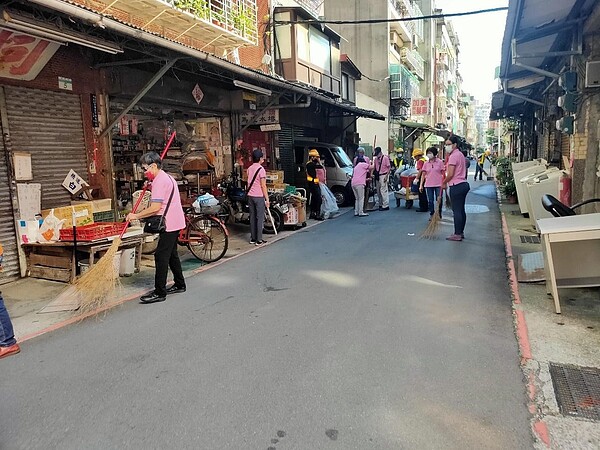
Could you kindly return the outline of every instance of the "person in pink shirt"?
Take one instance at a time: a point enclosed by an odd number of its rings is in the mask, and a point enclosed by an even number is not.
[[[155,264],[155,290],[144,295],[140,298],[140,302],[147,304],[165,301],[168,294],[186,292],[186,285],[177,249],[177,243],[180,230],[186,227],[185,217],[181,203],[177,182],[172,177],[162,170],[162,160],[156,152],[147,152],[140,157],[140,165],[144,169],[146,178],[152,182],[152,194],[150,206],[139,212],[128,214],[127,220],[137,220],[159,215],[164,215],[165,231],[159,235],[157,248],[154,254]],[[168,270],[170,268],[174,277],[174,284],[168,288],[166,286]]]
[[[438,153],[438,149],[435,147],[431,147],[426,150],[426,155],[428,159],[423,165],[421,174],[419,191],[421,192],[425,191],[428,199],[428,207],[430,215],[430,221],[435,211],[435,205],[438,199],[441,195],[441,189],[442,183],[445,173],[445,167],[443,161],[437,157]],[[439,213],[439,217],[441,217],[441,204],[440,202]]]
[[[266,242],[262,238],[266,208],[269,208],[269,198],[266,183],[266,171],[262,164],[264,161],[264,156],[261,150],[255,149],[252,155],[253,163],[248,169],[248,180],[247,197],[250,216],[250,228],[251,230],[250,243],[259,246]]]
[[[454,233],[445,239],[455,241],[462,241],[464,238],[464,230],[466,222],[466,208],[465,210],[466,197],[470,189],[470,185],[467,181],[466,158],[458,148],[459,138],[453,134],[445,141],[446,161],[446,175],[442,183],[443,189],[448,188],[451,201],[454,218]]]
[[[377,191],[379,202],[379,211],[385,211],[389,210],[389,201],[388,182],[390,174],[391,165],[389,157],[383,153],[381,147],[376,147],[374,150],[374,159],[373,164],[374,170],[373,177],[377,184]]]
[[[355,198],[355,208],[354,215],[362,217],[368,216],[368,213],[364,213],[365,188],[372,166],[366,161],[364,157],[359,154],[356,159],[352,177],[351,184]]]

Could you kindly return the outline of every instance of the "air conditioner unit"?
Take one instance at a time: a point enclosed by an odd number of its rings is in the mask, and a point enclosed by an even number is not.
[[[390,34],[390,42],[398,47],[402,47],[403,46],[403,42],[397,32],[393,31]]]
[[[600,87],[600,61],[587,61],[586,65],[585,88],[595,87]]]

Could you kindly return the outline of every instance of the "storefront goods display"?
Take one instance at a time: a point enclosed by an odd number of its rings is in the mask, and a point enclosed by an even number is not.
[[[60,207],[48,210],[42,210],[41,214],[44,219],[53,211],[54,216],[63,221],[63,228],[69,228],[73,226],[73,215],[75,218],[77,227],[92,224],[93,222],[93,206],[91,202],[83,202],[78,204],[69,206]]]

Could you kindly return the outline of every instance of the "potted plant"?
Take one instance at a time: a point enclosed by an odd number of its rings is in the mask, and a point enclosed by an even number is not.
[[[500,191],[509,203],[517,203],[517,195],[515,182],[511,164],[512,164],[512,159],[505,157],[499,157],[496,162],[496,180]]]

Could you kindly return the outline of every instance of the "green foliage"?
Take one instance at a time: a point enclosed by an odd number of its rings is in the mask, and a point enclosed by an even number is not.
[[[493,144],[498,141],[497,140],[496,134],[496,130],[491,128],[486,130],[486,141],[488,145],[488,146]]]
[[[205,19],[209,18],[210,9],[209,0],[173,0],[173,5],[177,8],[191,13],[200,18]]]
[[[506,197],[512,196],[516,196],[516,189],[514,177],[512,170],[512,165],[513,159],[508,157],[499,157],[496,161],[496,179],[498,183],[501,193]]]

